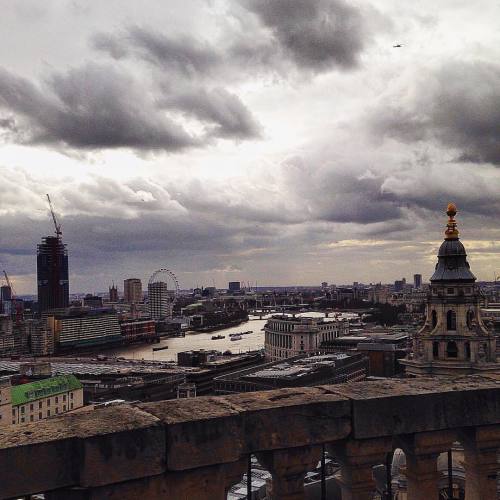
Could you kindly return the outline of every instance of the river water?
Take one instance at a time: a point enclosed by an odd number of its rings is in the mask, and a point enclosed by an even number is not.
[[[192,332],[186,333],[185,337],[162,338],[160,344],[135,344],[107,351],[106,354],[129,359],[137,359],[169,361],[177,361],[177,353],[182,351],[203,349],[208,350],[216,349],[223,352],[229,350],[233,353],[242,353],[247,351],[260,349],[264,347],[264,332],[262,331],[267,319],[252,318],[248,321],[240,324],[240,325],[208,333],[200,333]],[[229,335],[231,333],[243,332],[253,330],[251,334],[243,335],[241,340],[237,341],[231,341]],[[211,340],[211,337],[216,335],[224,335],[225,339],[215,340]],[[169,346],[168,348],[160,351],[153,351],[152,346],[157,347]]]
[[[135,344],[108,351],[104,354],[131,359],[137,359],[167,361],[177,361],[177,352],[202,349],[209,350],[215,349],[223,352],[229,350],[233,353],[240,353],[264,348],[264,335],[263,328],[270,314],[261,319],[251,316],[249,320],[239,325],[208,333],[186,333],[185,337],[162,338],[160,344]],[[251,334],[243,335],[241,340],[232,342],[228,334],[241,332],[252,330]],[[324,313],[316,312],[304,312],[296,316],[324,317]],[[342,313],[342,317],[349,318],[358,318],[357,314]],[[157,347],[169,346],[167,350],[153,351],[152,346]],[[213,335],[224,335],[225,339],[215,340],[210,340]]]

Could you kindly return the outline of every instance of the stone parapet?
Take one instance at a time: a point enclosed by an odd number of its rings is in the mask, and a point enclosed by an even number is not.
[[[475,459],[470,469],[477,492],[488,481],[480,476],[478,463],[486,462],[500,443],[500,386],[496,380],[487,377],[473,376],[450,381],[431,379],[388,380],[309,388],[299,388],[240,394],[223,397],[203,397],[143,404],[113,406],[0,430],[0,498],[10,498],[42,492],[48,493],[47,499],[141,498],[156,499],[223,499],[230,486],[242,478],[248,454],[255,454],[272,469],[275,491],[287,492],[287,498],[302,498],[300,483],[308,467],[312,467],[323,443],[337,455],[343,467],[343,494],[345,498],[357,498],[348,492],[353,488],[369,492],[371,467],[396,445],[405,447],[410,454],[414,472],[422,469],[419,457],[423,455],[428,462],[456,436],[466,436],[469,455]],[[487,479],[493,475],[490,460]]]

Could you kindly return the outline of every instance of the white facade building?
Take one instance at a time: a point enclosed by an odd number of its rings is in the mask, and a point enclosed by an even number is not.
[[[302,354],[316,352],[322,342],[329,341],[349,333],[349,321],[330,318],[296,317],[292,317],[284,315],[274,315],[269,319],[264,328],[265,334],[265,357],[271,361],[289,358]]]

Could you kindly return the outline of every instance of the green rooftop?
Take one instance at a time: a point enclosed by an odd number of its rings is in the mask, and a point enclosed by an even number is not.
[[[11,387],[11,397],[13,406],[18,406],[44,398],[74,390],[81,389],[82,385],[78,379],[72,374],[68,375],[62,375]]]

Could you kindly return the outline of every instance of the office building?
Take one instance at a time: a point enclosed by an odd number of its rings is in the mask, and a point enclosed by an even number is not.
[[[148,284],[148,298],[150,317],[155,320],[172,317],[172,293],[168,288],[168,284],[165,282],[154,282]]]
[[[142,283],[140,279],[136,278],[130,278],[124,280],[124,302],[129,304],[136,303],[143,303]]]
[[[349,321],[339,320],[331,318],[295,317],[284,315],[273,315],[267,322],[264,328],[265,334],[265,353],[266,359],[273,361],[292,357],[303,354],[317,352],[321,343],[349,333]]]
[[[347,354],[342,352],[322,355],[299,356],[266,364],[258,367],[249,368],[214,378],[214,387],[216,394],[225,394],[266,390],[289,387],[302,387],[358,381],[365,379],[368,374],[368,359],[360,353]]]
[[[56,351],[69,351],[75,349],[120,344],[122,340],[120,327],[116,311],[109,309],[104,309],[88,310],[75,308],[77,309],[70,309],[65,312],[47,316],[47,324],[53,333],[55,347]]]
[[[39,314],[48,310],[68,307],[69,303],[69,289],[68,256],[66,246],[59,237],[48,236],[42,239],[42,243],[37,246],[37,274],[38,296],[38,302]]]
[[[419,289],[422,287],[422,275],[420,274],[414,274],[414,288]]]
[[[13,386],[4,378],[0,383],[0,412],[1,416],[0,423],[19,424],[38,421],[74,410],[83,406],[83,386],[73,374],[68,375],[62,375]]]

